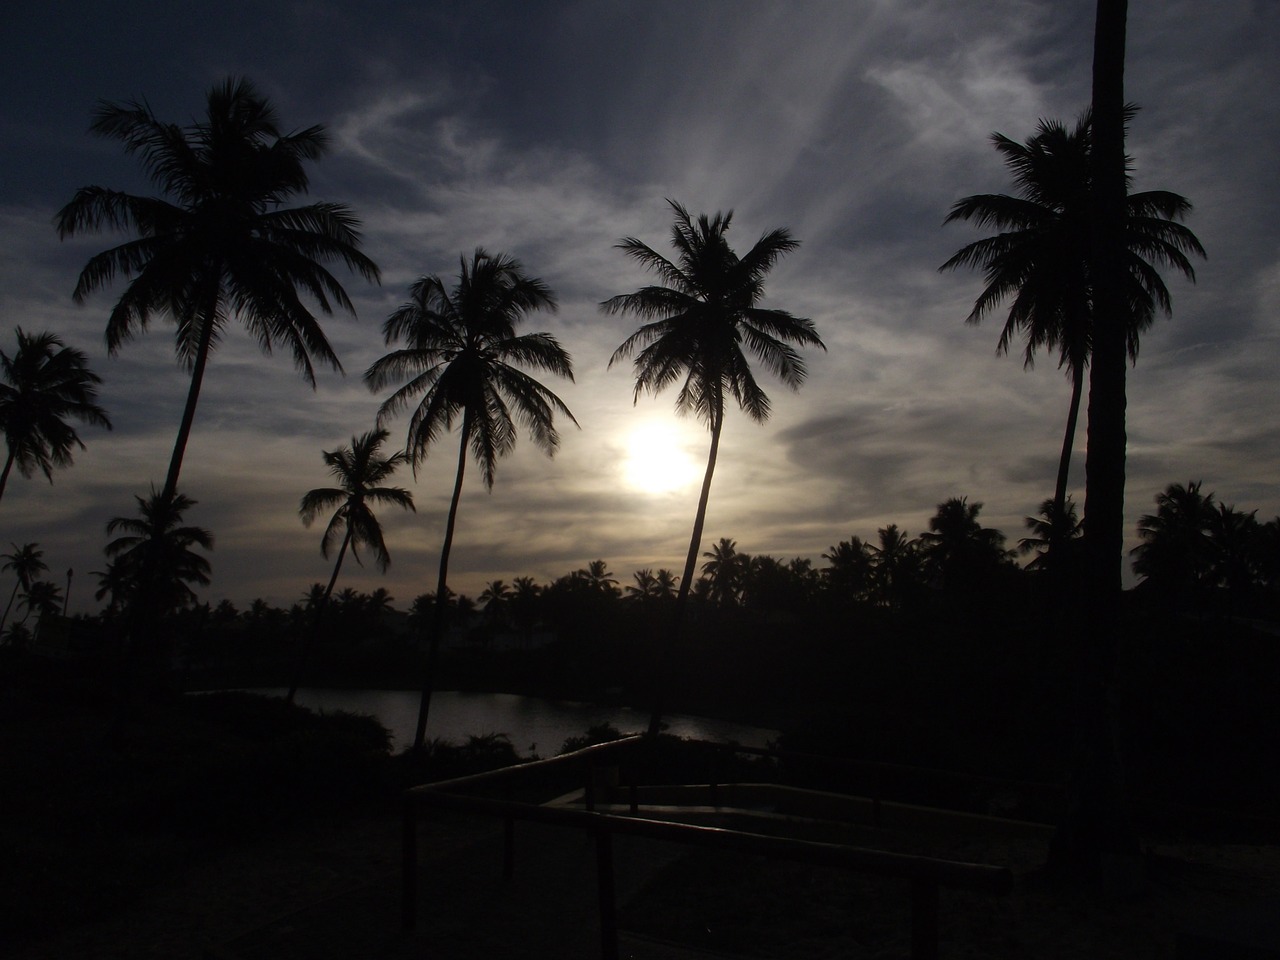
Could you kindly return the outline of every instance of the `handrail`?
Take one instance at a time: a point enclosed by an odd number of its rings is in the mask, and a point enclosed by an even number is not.
[[[573,764],[598,755],[604,755],[626,749],[645,740],[645,735],[638,734],[589,746],[568,753],[506,766],[494,770],[423,784],[408,788],[407,793],[413,795],[439,792],[515,778],[536,771]]]
[[[639,735],[580,749],[568,754],[411,788],[404,793],[403,836],[402,923],[407,931],[416,925],[417,877],[417,817],[422,805],[498,816],[506,823],[506,875],[511,873],[513,824],[516,819],[581,829],[596,837],[603,960],[617,959],[617,935],[613,896],[612,835],[621,834],[840,868],[880,876],[911,881],[912,960],[936,960],[938,939],[938,888],[942,886],[966,888],[1001,894],[1012,889],[1012,875],[1008,868],[985,864],[966,863],[837,844],[792,839],[714,827],[643,818],[635,814],[624,816],[587,809],[579,810],[480,796],[458,790],[517,778],[533,772],[607,756],[649,739]]]

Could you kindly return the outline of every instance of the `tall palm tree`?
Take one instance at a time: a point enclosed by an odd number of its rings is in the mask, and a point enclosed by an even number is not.
[[[794,391],[803,383],[808,370],[795,345],[825,348],[811,320],[780,310],[760,307],[766,277],[778,260],[800,244],[784,228],[768,231],[740,258],[727,242],[733,212],[693,220],[682,204],[667,200],[675,216],[670,239],[677,256],[671,261],[635,237],[624,238],[616,246],[658,277],[659,283],[608,299],[600,305],[607,314],[631,314],[643,320],[642,325],[615,350],[608,365],[634,357],[635,402],[643,391],[654,395],[682,380],[675,403],[679,414],[691,413],[708,426],[711,436],[708,458],[669,636],[677,635],[693,581],[726,409],[726,392],[758,424],[770,415],[770,400],[752,374],[748,352]],[[660,720],[660,707],[654,708],[649,730],[656,733]]]
[[[322,452],[322,458],[338,486],[310,490],[302,498],[299,511],[303,524],[309,527],[320,513],[336,506],[321,541],[322,557],[328,558],[335,542],[342,539],[330,579],[314,606],[312,635],[303,642],[286,700],[293,702],[310,645],[336,582],[347,551],[360,563],[359,548],[364,545],[371,549],[379,569],[384,573],[391,563],[381,526],[372,509],[372,504],[387,504],[415,511],[412,494],[402,488],[381,486],[407,458],[403,451],[383,457],[380,450],[390,433],[379,428],[352,438],[350,446]]]
[[[13,571],[17,579],[14,588],[6,605],[4,613],[0,618],[0,636],[3,636],[4,628],[16,597],[20,589],[24,591],[29,590],[34,578],[49,569],[43,560],[43,552],[35,542],[20,545],[12,543],[12,553],[0,555],[4,562],[0,567],[0,571]]]
[[[436,597],[448,597],[448,565],[469,450],[488,488],[493,488],[497,460],[515,447],[518,423],[526,428],[533,442],[551,456],[560,444],[554,418],[558,412],[577,425],[567,406],[549,389],[520,367],[527,367],[573,380],[571,357],[549,333],[517,334],[515,329],[531,312],[556,309],[554,296],[544,281],[526,274],[518,260],[503,254],[491,255],[478,247],[469,262],[462,257],[457,281],[450,290],[439,276],[424,276],[410,287],[410,300],[391,314],[382,327],[387,346],[403,341],[403,345],[374,362],[364,376],[373,391],[399,384],[379,410],[380,423],[416,402],[409,424],[406,445],[415,473],[433,443],[457,424],[460,432],[455,480],[441,552]],[[429,638],[429,657],[414,744],[415,753],[424,745],[435,667],[447,604],[435,603]]]
[[[82,187],[54,219],[61,238],[108,229],[134,232],[137,237],[92,257],[81,273],[72,296],[78,303],[122,274],[131,279],[109,316],[105,337],[111,355],[161,313],[176,325],[176,353],[192,375],[161,498],[173,499],[209,356],[233,316],[239,319],[266,353],[285,346],[305,380],[315,386],[313,359],[338,371],[342,368],[315,316],[298,293],[303,290],[326,315],[336,306],[354,314],[350,298],[325,264],[339,263],[376,282],[379,268],[359,250],[358,221],[346,205],[322,201],[295,208],[283,205],[308,189],[306,163],[323,155],[328,141],[321,126],[283,134],[274,108],[247,80],[230,78],[213,87],[207,95],[206,118],[185,127],[159,120],[145,102],[100,103],[93,116],[92,133],[121,142],[126,152],[134,155],[163,196],[147,198],[97,186]]]
[[[53,333],[26,334],[19,326],[16,331],[17,347],[12,356],[0,350],[0,428],[6,441],[7,455],[0,476],[0,494],[2,498],[12,468],[16,463],[21,474],[28,479],[38,467],[52,483],[52,468],[71,466],[73,448],[85,449],[83,443],[68,419],[112,429],[104,409],[97,402],[97,386],[102,380],[89,369],[86,354],[65,346]]]
[[[997,132],[990,138],[1012,175],[1019,195],[972,195],[955,202],[944,223],[963,220],[1001,232],[966,245],[939,268],[982,268],[987,282],[966,321],[975,324],[1006,300],[1010,306],[996,349],[1003,355],[1020,334],[1025,338],[1024,367],[1033,366],[1037,349],[1055,350],[1073,386],[1055,488],[1055,513],[1062,512],[1084,381],[1092,346],[1093,291],[1089,267],[1092,215],[1091,113],[1087,112],[1071,129],[1056,120],[1040,120],[1036,133],[1021,144]],[[1172,267],[1194,282],[1195,274],[1189,255],[1206,255],[1195,235],[1180,222],[1192,209],[1186,198],[1164,190],[1129,194],[1124,199],[1123,277],[1128,308],[1123,328],[1128,359],[1136,362],[1140,334],[1150,326],[1157,310],[1171,315],[1170,293],[1153,264]]]
[[[106,525],[107,535],[123,534],[110,541],[104,549],[114,574],[128,584],[130,602],[135,604],[144,579],[149,581],[147,592],[158,616],[192,604],[197,598],[189,584],[209,585],[211,568],[208,559],[192,549],[198,547],[206,551],[213,549],[213,537],[205,528],[182,524],[183,514],[197,503],[181,493],[167,498],[153,489],[149,497],[136,496],[139,517],[114,517]]]

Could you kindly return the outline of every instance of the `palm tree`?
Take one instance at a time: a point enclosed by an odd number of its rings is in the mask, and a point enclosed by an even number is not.
[[[468,452],[476,459],[487,487],[493,488],[497,460],[515,447],[518,423],[526,428],[533,442],[551,456],[560,444],[554,420],[557,411],[577,425],[568,408],[553,392],[520,368],[529,367],[573,380],[570,356],[550,333],[516,334],[516,328],[532,311],[556,309],[553,293],[542,280],[525,274],[518,260],[503,254],[491,255],[478,247],[469,263],[464,257],[452,291],[438,276],[424,276],[410,287],[410,300],[389,316],[383,328],[387,346],[402,340],[405,344],[374,362],[364,376],[371,390],[400,384],[379,409],[380,423],[416,401],[408,429],[406,448],[416,472],[432,444],[458,424],[460,436],[456,475],[441,552],[436,596],[448,597],[448,566]],[[436,603],[432,619],[428,665],[415,738],[415,753],[423,747],[438,648],[444,625],[446,604]]]
[[[928,531],[920,536],[925,559],[938,586],[949,592],[969,592],[980,589],[996,570],[1010,561],[1010,553],[1004,547],[1005,537],[999,530],[983,527],[978,519],[983,503],[968,503],[967,497],[952,497],[940,503],[934,516],[930,518]]]
[[[1134,572],[1163,593],[1170,602],[1178,603],[1201,594],[1209,581],[1211,557],[1210,531],[1217,508],[1213,493],[1202,493],[1202,482],[1190,482],[1185,486],[1178,483],[1169,484],[1156,498],[1157,513],[1141,516],[1136,530],[1142,542],[1132,550]]]
[[[179,492],[169,499],[153,489],[149,497],[136,496],[139,517],[114,517],[106,525],[107,534],[124,533],[107,544],[104,551],[110,561],[111,573],[128,586],[129,601],[136,605],[138,593],[147,577],[149,602],[156,605],[155,616],[160,616],[191,604],[197,599],[189,584],[208,585],[210,581],[210,562],[191,548],[213,549],[213,536],[203,527],[182,525],[183,514],[197,503]]]
[[[600,306],[607,314],[633,314],[645,322],[615,350],[608,365],[634,357],[634,402],[643,391],[654,395],[683,380],[675,401],[678,414],[692,413],[707,425],[711,435],[709,453],[669,637],[677,635],[693,581],[726,409],[726,391],[757,424],[769,417],[770,399],[756,381],[743,346],[787,386],[796,391],[808,373],[803,359],[793,345],[825,348],[811,320],[795,317],[783,310],[760,308],[766,276],[779,259],[799,246],[786,229],[775,229],[763,235],[741,259],[726,241],[733,214],[701,215],[695,223],[683,205],[667,200],[675,215],[670,241],[678,254],[673,262],[634,237],[623,238],[616,246],[657,276],[660,283],[605,300]],[[655,707],[649,729],[656,734],[660,721],[660,707]]]
[[[351,439],[351,446],[322,452],[322,458],[338,486],[312,489],[303,496],[299,509],[302,522],[309,527],[320,513],[336,506],[321,541],[322,557],[328,558],[335,542],[342,538],[330,580],[314,606],[312,636],[303,642],[287,698],[287,702],[293,702],[309,648],[337,579],[347,550],[360,564],[359,547],[370,547],[380,571],[385,572],[391,561],[385,543],[381,526],[372,509],[372,504],[388,504],[415,511],[412,495],[402,488],[381,486],[407,458],[402,451],[383,457],[379,451],[389,435],[385,429],[374,429]]]
[[[821,556],[831,565],[820,572],[828,588],[835,591],[841,596],[848,599],[862,599],[870,592],[873,581],[872,546],[853,535],[848,541],[840,541]]]
[[[20,545],[11,543],[13,549],[11,553],[0,555],[4,562],[0,567],[0,571],[13,571],[17,580],[0,621],[0,636],[3,636],[5,624],[19,590],[29,590],[34,578],[49,569],[43,560],[43,551],[39,549],[36,542]]]
[[[512,597],[511,589],[501,578],[488,583],[477,599],[482,606],[486,617],[495,622],[501,620],[504,612]]]
[[[1031,536],[1018,540],[1018,552],[1025,554],[1036,553],[1035,558],[1026,565],[1026,570],[1040,570],[1053,567],[1059,561],[1054,555],[1054,547],[1061,545],[1077,544],[1083,532],[1075,504],[1068,495],[1060,513],[1054,497],[1042,501],[1038,515],[1024,518],[1025,525]]]
[[[38,619],[48,616],[56,616],[61,612],[63,604],[63,593],[60,587],[50,581],[38,580],[32,582],[25,592],[19,605],[27,610],[23,618],[23,624],[34,612]]]
[[[872,562],[872,583],[874,596],[879,604],[892,608],[900,608],[911,598],[922,579],[920,564],[921,549],[919,541],[912,538],[894,523],[877,530],[878,544],[867,546]]]
[[[593,592],[603,596],[614,597],[618,596],[617,581],[609,570],[607,562],[601,558],[590,562],[587,567],[577,570],[574,576],[584,584]]]
[[[145,102],[100,103],[95,112],[91,132],[122,143],[126,152],[135,155],[163,197],[144,197],[96,186],[82,187],[54,219],[61,239],[105,229],[134,231],[137,237],[92,257],[81,272],[72,297],[78,302],[111,283],[118,273],[131,278],[109,317],[105,336],[110,354],[147,327],[155,314],[164,313],[176,326],[176,353],[192,375],[161,498],[173,499],[207,363],[231,316],[238,317],[266,353],[286,346],[303,377],[314,387],[313,359],[338,371],[342,368],[313,313],[298,295],[304,290],[326,315],[336,306],[354,314],[350,298],[325,265],[337,262],[376,282],[379,268],[359,250],[358,220],[344,204],[320,202],[300,207],[283,206],[292,197],[308,190],[306,163],[323,155],[328,139],[319,125],[283,135],[274,109],[246,79],[227,79],[208,92],[206,119],[184,127],[159,120]]]
[[[736,603],[743,585],[743,579],[751,560],[749,556],[736,552],[736,541],[729,538],[721,538],[710,551],[705,551],[702,555],[708,559],[702,564],[702,572],[709,582],[708,597],[719,606],[731,606]]]
[[[633,573],[634,585],[627,585],[624,589],[627,600],[636,602],[643,605],[651,603],[655,596],[656,586],[656,579],[651,568],[643,568]]]
[[[26,334],[19,326],[15,331],[18,346],[12,356],[0,350],[0,428],[6,440],[7,456],[0,477],[0,494],[2,498],[12,468],[16,462],[21,474],[28,479],[38,467],[52,483],[52,468],[71,466],[74,447],[85,448],[74,428],[66,422],[71,419],[111,429],[111,424],[103,408],[97,404],[97,386],[102,380],[90,371],[85,353],[65,346],[53,333]]]
[[[1073,386],[1055,488],[1055,514],[1062,512],[1084,380],[1092,347],[1092,291],[1089,268],[1091,217],[1091,115],[1087,112],[1071,130],[1056,120],[1041,120],[1034,135],[1021,144],[997,132],[990,138],[1012,174],[1020,195],[973,195],[955,202],[944,223],[965,220],[1002,232],[966,245],[939,268],[944,271],[965,266],[984,269],[986,284],[966,321],[974,325],[1007,299],[1010,308],[996,348],[1003,355],[1019,334],[1025,337],[1024,366],[1032,367],[1037,349],[1055,350]],[[1192,210],[1185,197],[1165,191],[1149,191],[1125,196],[1123,270],[1128,313],[1123,329],[1130,362],[1136,361],[1140,334],[1152,324],[1157,309],[1171,316],[1171,297],[1153,263],[1172,267],[1194,282],[1195,274],[1188,254],[1206,255],[1195,235],[1179,222]]]

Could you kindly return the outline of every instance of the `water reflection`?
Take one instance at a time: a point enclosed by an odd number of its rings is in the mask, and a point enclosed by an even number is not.
[[[625,733],[643,732],[647,727],[648,715],[636,709],[551,700],[508,694],[447,691],[433,693],[427,736],[462,743],[470,736],[504,732],[520,754],[555,755],[568,737],[580,735],[592,726],[607,723]],[[403,750],[412,744],[417,720],[419,696],[415,691],[372,690],[300,689],[295,698],[300,705],[316,710],[338,710],[374,716],[391,731],[393,750]],[[778,736],[776,731],[700,717],[673,715],[664,718],[672,735],[715,741],[735,741],[747,746],[763,747]],[[282,697],[284,689],[255,691]]]

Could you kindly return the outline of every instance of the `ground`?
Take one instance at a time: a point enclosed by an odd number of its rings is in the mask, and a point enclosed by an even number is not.
[[[343,904],[372,903],[346,915],[349,921],[368,914],[369,942],[385,943],[395,916],[399,861],[399,820],[392,815],[344,822],[314,823],[279,836],[206,852],[165,883],[159,883],[110,918],[57,932],[6,953],[13,960],[77,956],[78,960],[204,960],[206,947],[245,941],[244,934],[294,915],[291,925],[323,925]],[[1014,892],[1004,897],[944,891],[941,912],[941,956],[960,958],[1173,958],[1176,931],[1218,921],[1251,906],[1260,911],[1280,900],[1280,850],[1273,846],[1163,842],[1149,845],[1146,878],[1121,893],[1068,893],[1052,889],[1040,879],[1044,842],[941,835],[888,838],[884,845],[961,859],[1008,864],[1017,876]],[[749,956],[803,958],[907,956],[907,893],[903,884],[873,882],[816,868],[765,862],[752,858],[699,852],[659,871],[622,912],[623,925],[650,936],[674,940],[699,948]],[[433,856],[449,849],[455,857],[470,842],[494,829],[479,821],[456,820],[430,828]],[[314,939],[296,933],[272,942],[275,960],[312,959]],[[469,901],[449,909],[485,911],[485,905]],[[566,837],[566,849],[581,848],[581,838]],[[535,865],[520,873],[536,883]]]

